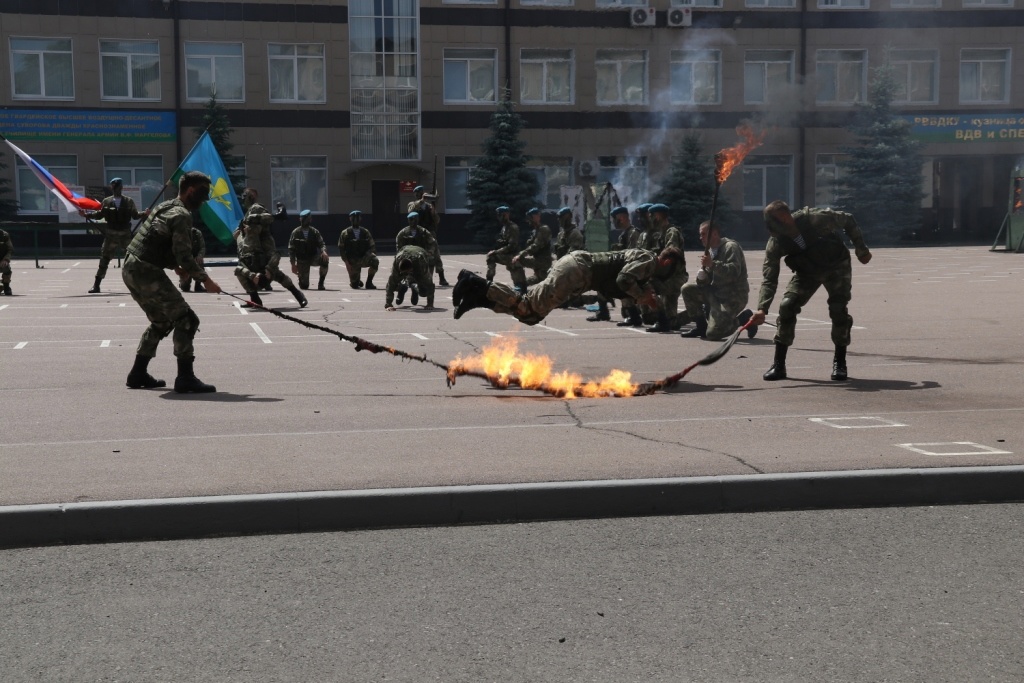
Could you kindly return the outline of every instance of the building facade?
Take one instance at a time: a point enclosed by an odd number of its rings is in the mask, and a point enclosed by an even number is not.
[[[698,131],[708,153],[736,143],[736,125],[749,120],[767,130],[765,141],[721,189],[741,216],[738,238],[761,240],[760,208],[779,197],[796,206],[831,204],[841,146],[851,143],[848,128],[858,104],[865,102],[872,70],[888,59],[898,80],[897,110],[914,124],[914,134],[926,142],[922,208],[928,237],[943,240],[991,241],[1007,211],[1011,170],[1024,151],[1024,13],[1013,0],[356,0],[341,3],[207,0],[0,0],[0,130],[65,182],[96,192],[115,174],[142,188],[144,204],[155,198],[195,140],[204,107],[212,95],[228,110],[241,170],[268,205],[281,201],[293,215],[310,208],[328,240],[335,240],[350,210],[360,209],[380,239],[387,241],[401,227],[414,184],[438,188],[442,243],[468,243],[466,184],[498,100],[507,92],[526,122],[523,138],[542,189],[538,202],[557,209],[562,185],[600,186],[610,181],[630,207],[653,195],[684,135]],[[52,204],[28,170],[6,153],[2,160],[26,220],[58,220]]]

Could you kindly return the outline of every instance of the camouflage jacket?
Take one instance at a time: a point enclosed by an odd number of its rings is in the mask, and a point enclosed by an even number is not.
[[[94,211],[86,212],[86,217],[93,219],[99,218],[104,220],[109,230],[122,231],[131,231],[131,221],[141,217],[134,202],[130,197],[122,195],[119,208],[115,203],[113,195],[103,198],[100,209]]]
[[[239,257],[246,257],[256,254],[263,254],[265,259],[278,253],[270,227],[274,221],[274,216],[268,212],[261,204],[255,203],[247,210],[242,222],[242,239],[238,242],[239,250]]]
[[[433,204],[425,200],[415,200],[408,203],[407,208],[407,213],[416,212],[420,215],[419,225],[426,228],[432,232],[435,231],[440,221],[439,217]]]
[[[641,233],[631,226],[624,230],[622,230],[613,248],[615,250],[623,250],[636,248]]]
[[[710,270],[710,276],[708,280],[695,279],[698,285],[712,288],[714,290],[722,290],[742,294],[745,299],[749,294],[749,283],[745,258],[741,247],[736,241],[723,237],[713,257],[713,264]]]
[[[591,289],[609,298],[619,298],[630,297],[636,300],[642,297],[646,288],[655,278],[655,274],[658,268],[657,258],[650,251],[639,249],[629,249],[616,251],[592,253],[580,251],[572,255],[578,262],[589,268],[591,275]]]
[[[582,232],[573,224],[567,229],[560,229],[554,249],[556,258],[560,258],[571,252],[585,249],[585,241]]]
[[[299,226],[291,233],[288,244],[289,257],[292,263],[301,262],[310,262],[319,257],[326,247],[325,242],[320,232],[311,225],[307,227]],[[309,230],[304,236],[303,230]]]
[[[342,259],[348,261],[357,260],[368,254],[375,254],[375,242],[369,230],[364,227],[357,228],[350,226],[344,229],[339,238],[338,246]]]
[[[0,260],[10,259],[13,254],[13,244],[9,232],[0,229]]]
[[[429,270],[431,258],[428,252],[421,247],[410,245],[399,250],[395,257],[386,287],[386,307],[391,307],[394,302],[394,296],[398,287],[406,277],[410,277],[415,281],[429,278]],[[413,269],[410,275],[402,275],[399,270],[400,261],[407,258],[413,262]]]
[[[532,256],[543,260],[551,261],[551,239],[550,228],[544,224],[540,224],[532,233],[524,248],[518,255],[520,257]]]
[[[511,221],[507,224],[502,224],[501,229],[498,235],[494,251],[497,254],[505,254],[511,257],[516,255],[519,250],[519,245],[520,229],[518,225]]]
[[[205,270],[197,262],[194,256],[191,236],[192,226],[192,214],[178,198],[161,203],[150,215],[135,234],[127,249],[128,253],[141,261],[166,269],[173,269],[179,267],[189,276],[203,282],[208,278]]]
[[[428,229],[426,230],[419,226],[414,229],[410,226],[406,226],[396,235],[396,249],[400,250],[407,246],[416,246],[430,252],[437,247],[436,241]]]
[[[204,237],[201,230],[194,226],[193,226],[190,232],[190,236],[192,241],[192,253],[197,262],[205,257],[206,246]]]

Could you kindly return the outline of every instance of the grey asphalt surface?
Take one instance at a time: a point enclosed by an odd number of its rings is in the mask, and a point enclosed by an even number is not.
[[[109,681],[488,681],[715,682],[744,683],[898,682],[909,683],[1018,682],[1024,670],[1024,522],[1019,505],[977,505],[617,519],[16,549],[0,551],[0,677],[5,683]]]
[[[176,498],[577,482],[930,468],[1021,466],[1024,447],[1020,382],[1024,262],[1020,255],[989,252],[985,247],[878,249],[869,265],[854,264],[853,341],[849,354],[850,382],[830,382],[831,348],[824,292],[805,308],[789,358],[790,380],[771,384],[760,379],[772,359],[771,328],[740,342],[715,366],[697,368],[676,388],[653,396],[627,399],[558,399],[523,390],[499,390],[467,377],[449,389],[437,367],[361,352],[333,336],[258,312],[246,313],[229,296],[187,294],[203,323],[197,341],[197,374],[220,389],[215,395],[180,396],[166,390],[130,391],[123,386],[145,320],[112,267],[102,295],[88,295],[96,261],[14,261],[14,297],[0,297],[0,400],[4,404],[0,448],[0,505],[6,513],[25,505],[51,505],[64,512],[76,504]],[[460,354],[473,354],[497,336],[516,336],[523,350],[551,355],[555,367],[597,378],[618,367],[644,382],[670,376],[713,350],[717,344],[584,321],[585,310],[557,310],[533,329],[483,309],[453,321],[449,289],[438,289],[437,310],[383,311],[384,292],[352,291],[335,259],[325,292],[309,292],[310,306],[302,311],[280,287],[264,301],[290,314],[445,363]],[[451,280],[462,266],[483,272],[483,255],[453,255],[444,259]],[[168,339],[150,368],[156,376],[173,381],[174,364]],[[755,299],[762,253],[749,251],[752,295]],[[212,268],[213,276],[230,291],[239,291],[229,268]],[[377,284],[383,286],[391,257],[384,257]]]

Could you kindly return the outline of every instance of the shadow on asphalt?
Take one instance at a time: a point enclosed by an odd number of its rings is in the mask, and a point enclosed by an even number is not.
[[[179,400],[186,401],[201,401],[231,403],[236,403],[257,402],[261,403],[280,402],[285,400],[281,398],[267,397],[256,397],[252,395],[244,394],[234,394],[227,392],[218,392],[203,394],[178,394],[172,390],[164,393],[159,397],[163,399],[175,401]]]
[[[942,386],[936,381],[923,381],[919,382],[898,380],[862,379],[851,378],[844,382],[839,382],[828,379],[803,379],[790,376],[787,381],[799,382],[806,385],[829,386],[859,392],[873,392],[934,389]]]

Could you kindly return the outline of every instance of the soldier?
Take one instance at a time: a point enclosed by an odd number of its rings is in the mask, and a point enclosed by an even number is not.
[[[496,208],[496,214],[501,228],[497,238],[495,248],[486,254],[486,277],[487,281],[493,281],[497,264],[504,265],[510,269],[511,261],[519,252],[519,226],[512,222],[510,216],[510,207],[503,205]]]
[[[190,232],[190,236],[192,244],[192,251],[193,257],[201,268],[204,264],[205,252],[206,250],[205,239],[200,229],[193,225]],[[183,272],[180,276],[179,286],[182,292],[188,292],[194,280],[194,291],[198,293],[205,292],[205,289],[200,281],[191,277],[187,273]]]
[[[163,270],[172,268],[204,283],[206,290],[218,294],[222,289],[193,258],[191,245],[192,212],[196,211],[209,199],[211,179],[199,171],[188,171],[180,177],[178,198],[164,202],[148,217],[129,244],[122,272],[122,277],[133,298],[144,311],[150,323],[140,340],[135,361],[125,383],[130,389],[166,387],[165,381],[153,378],[148,372],[148,364],[155,355],[159,342],[173,332],[173,343],[178,369],[173,391],[180,393],[204,393],[216,391],[215,387],[201,382],[194,374],[194,338],[201,322]]]
[[[847,380],[846,350],[849,344],[853,320],[847,311],[852,289],[852,272],[850,254],[840,231],[844,232],[854,245],[857,258],[863,264],[867,264],[872,256],[852,215],[828,209],[804,208],[794,214],[784,201],[776,200],[766,206],[763,213],[767,228],[771,236],[766,247],[758,309],[752,318],[754,326],[762,324],[776,293],[782,259],[793,272],[778,312],[774,363],[763,377],[768,382],[787,378],[785,363],[788,349],[794,340],[797,316],[819,287],[824,286],[828,295],[828,308],[832,323],[831,336],[835,349],[831,379],[837,381]]]
[[[749,287],[745,257],[742,249],[736,241],[721,236],[719,226],[705,221],[699,228],[701,242],[707,246],[707,252],[701,255],[701,270],[696,274],[695,281],[683,285],[681,293],[686,310],[679,315],[684,322],[695,322],[694,328],[680,334],[687,338],[697,337],[718,340],[726,338],[750,319],[752,312],[745,308],[749,294]],[[756,333],[756,327],[750,327],[747,335],[752,338]]]
[[[420,294],[426,297],[425,309],[433,309],[434,297],[434,287],[430,274],[431,255],[424,249],[414,245],[408,245],[399,250],[394,259],[392,271],[386,286],[386,295],[385,310],[390,311],[395,311],[394,298],[395,292],[398,291],[397,305],[401,305],[406,290],[411,282],[413,293],[411,300],[412,305],[416,305]]]
[[[676,269],[672,278],[658,283],[658,293],[662,304],[657,311],[649,311],[656,319],[656,323],[648,331],[662,333],[680,329],[682,325],[678,318],[678,303],[681,287],[689,280],[684,258],[681,268]],[[681,231],[669,223],[669,206],[660,203],[651,205],[648,210],[652,227],[652,234],[660,235],[658,242],[660,249],[672,247],[683,253],[683,241]]]
[[[637,240],[637,248],[642,248],[655,251],[660,251],[662,243],[662,237],[661,233],[653,228],[650,210],[653,204],[649,203],[643,203],[637,207],[637,218],[639,225],[638,229],[639,233]]]
[[[426,193],[424,186],[418,186],[413,189],[415,200],[407,204],[407,212],[417,212],[419,216],[419,225],[430,233],[435,240],[434,249],[431,254],[433,261],[433,266],[439,277],[439,285],[445,287],[450,286],[445,277],[437,237],[437,232],[440,220],[434,204],[439,196],[435,193]]]
[[[105,277],[110,260],[115,256],[118,250],[125,250],[132,239],[132,221],[149,215],[149,210],[139,213],[133,200],[129,197],[122,195],[123,183],[122,178],[116,177],[109,181],[112,195],[104,198],[99,209],[95,211],[79,211],[80,215],[90,219],[103,219],[106,225],[96,225],[104,237],[101,249],[100,260],[93,287],[88,293],[100,293],[100,283]]]
[[[525,292],[529,284],[535,284],[546,277],[552,265],[551,242],[550,229],[542,222],[541,209],[534,207],[527,211],[527,216],[530,222],[529,226],[532,230],[529,240],[523,250],[513,258],[509,268],[512,281],[518,291]],[[528,280],[525,274],[525,268],[530,268],[535,272]]]
[[[431,273],[433,273],[434,263],[433,253],[436,247],[436,241],[431,233],[420,226],[419,221],[420,214],[414,211],[407,214],[408,225],[398,232],[396,236],[396,249],[399,250],[406,246],[417,246],[425,250],[430,257],[430,261]]]
[[[361,219],[361,211],[354,210],[349,213],[350,226],[344,229],[339,238],[339,252],[348,273],[351,287],[356,290],[364,285],[363,281],[359,278],[361,268],[368,268],[365,285],[366,289],[377,289],[372,280],[379,267],[379,261],[375,253],[375,243],[371,233],[368,229],[360,227]]]
[[[556,259],[560,259],[571,251],[581,250],[585,250],[585,242],[583,234],[574,223],[573,218],[572,209],[566,206],[558,210],[559,231],[554,249]]]
[[[613,227],[621,231],[613,250],[635,249],[641,233],[633,227],[629,220],[629,212],[627,208],[623,206],[619,206],[612,210],[610,214],[613,222]]]
[[[12,275],[12,271],[10,266],[10,262],[13,255],[13,243],[8,232],[0,229],[0,289],[3,295],[12,296],[12,291],[10,286]]]
[[[311,211],[307,209],[300,212],[300,225],[291,234],[288,245],[292,273],[298,275],[299,289],[308,290],[310,281],[309,277],[311,265],[315,262],[319,265],[319,279],[317,289],[321,291],[325,290],[325,280],[328,270],[329,259],[325,243],[321,234],[311,223]]]
[[[263,282],[273,280],[278,282],[291,292],[302,308],[308,304],[307,299],[295,285],[289,276],[280,271],[279,264],[280,258],[270,228],[275,219],[258,201],[258,192],[253,188],[246,188],[243,192],[243,203],[246,213],[239,228],[235,233],[236,245],[238,249],[238,265],[235,271],[236,277],[255,305],[262,306],[262,301],[257,291]],[[283,206],[278,214],[283,216]]]

